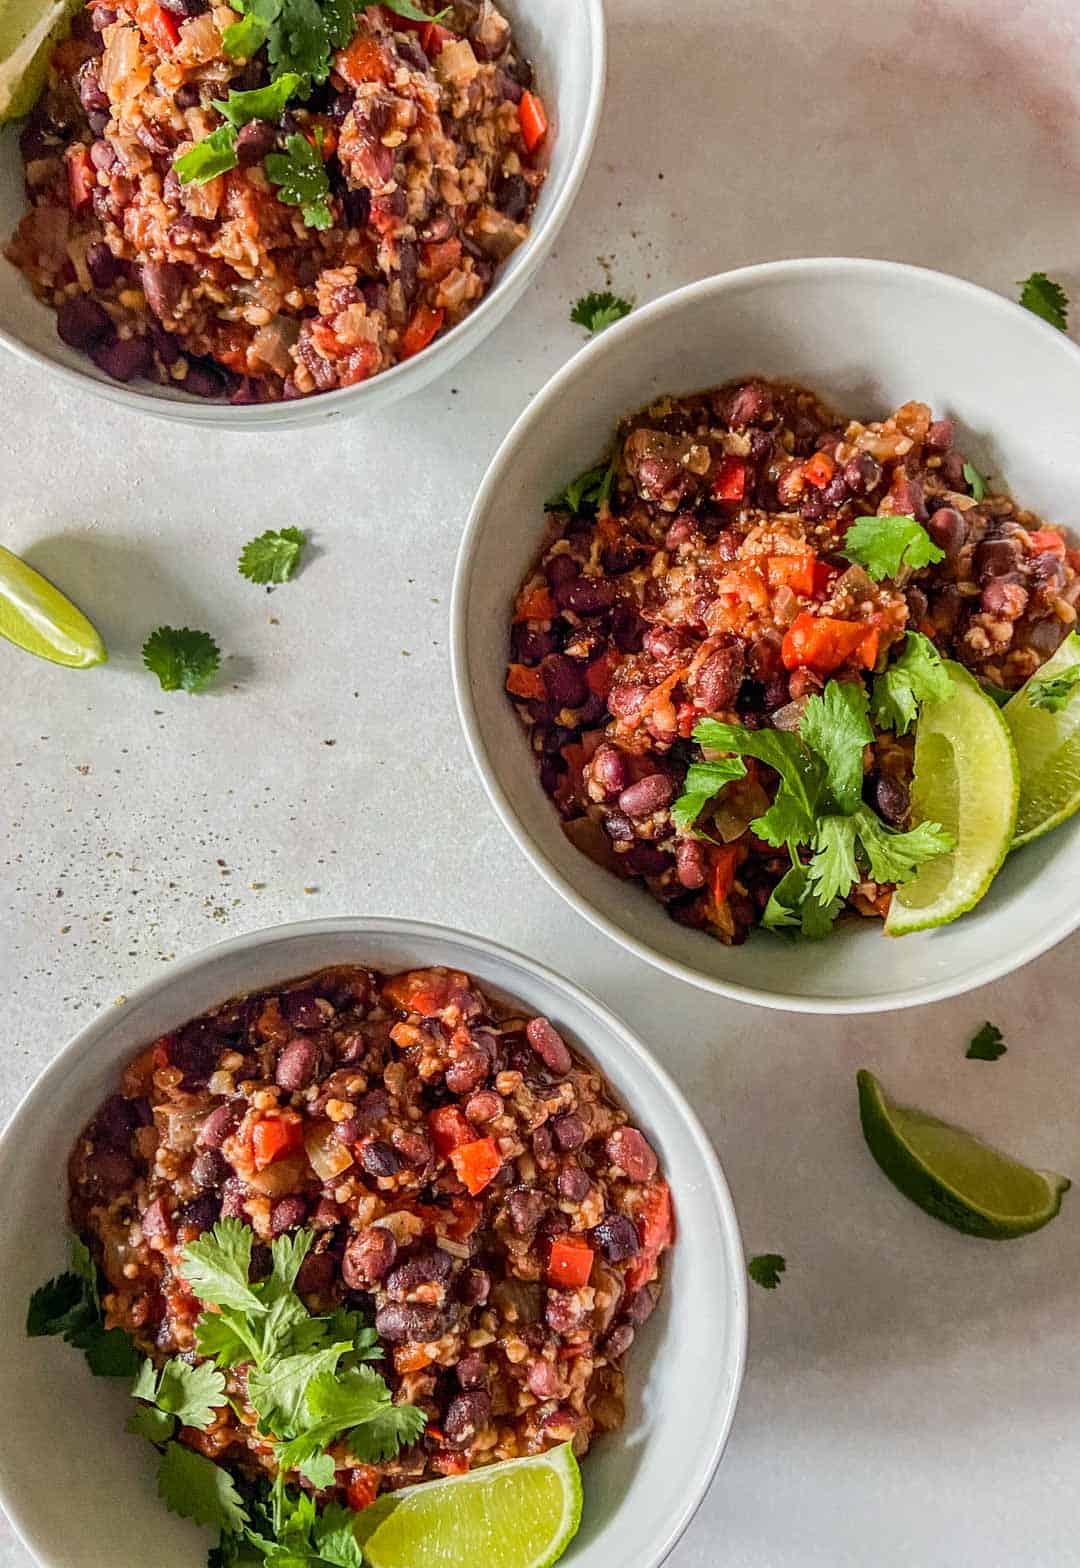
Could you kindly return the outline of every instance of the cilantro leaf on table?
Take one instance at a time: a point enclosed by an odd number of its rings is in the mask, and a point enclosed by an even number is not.
[[[911,879],[923,864],[955,848],[955,840],[937,823],[926,821],[906,832],[897,832],[888,828],[874,812],[864,805],[855,815],[859,839],[873,879],[880,883],[903,883]]]
[[[169,691],[183,690],[191,694],[201,691],[212,681],[220,666],[220,651],[212,638],[204,631],[163,626],[151,633],[142,648],[143,662],[147,669],[158,677],[162,690]]]
[[[1002,1033],[996,1026],[989,1022],[985,1022],[976,1033],[970,1042],[966,1054],[966,1059],[994,1062],[1008,1051]]]
[[[277,198],[285,204],[300,207],[303,220],[310,228],[328,229],[333,221],[329,205],[330,186],[322,158],[322,132],[320,127],[315,134],[317,146],[313,147],[302,134],[293,133],[286,137],[286,152],[269,154],[264,161],[267,177],[278,187]]]
[[[827,769],[826,788],[837,809],[845,815],[853,812],[861,799],[864,749],[874,738],[867,714],[868,702],[862,682],[830,680],[821,696],[814,694],[807,700],[798,730],[808,747],[825,760]]]
[[[281,118],[287,102],[300,88],[303,79],[297,72],[284,72],[267,86],[245,91],[231,90],[225,100],[212,100],[213,106],[231,126],[238,130],[253,120],[262,120],[275,123]]]
[[[980,503],[984,499],[987,489],[985,479],[974,465],[966,461],[963,466],[963,476],[976,503]]]
[[[129,1378],[135,1375],[141,1359],[130,1337],[120,1328],[106,1329],[99,1296],[96,1267],[85,1244],[75,1237],[71,1246],[71,1268],[32,1293],[27,1313],[26,1330],[28,1337],[59,1337],[84,1353],[90,1371],[96,1376]]]
[[[673,804],[671,812],[673,822],[680,832],[691,832],[702,811],[726,784],[746,775],[745,765],[737,756],[710,762],[694,763],[688,768],[681,795]]]
[[[576,302],[571,312],[571,321],[584,327],[592,334],[597,334],[629,314],[634,309],[631,302],[608,291],[594,292],[587,294]]]
[[[172,1357],[158,1372],[149,1358],[144,1362],[132,1391],[133,1397],[144,1401],[170,1416],[174,1416],[182,1425],[205,1430],[214,1419],[214,1412],[226,1404],[224,1376],[207,1362],[191,1365],[180,1357]]]
[[[1069,299],[1063,288],[1042,272],[1033,272],[1021,285],[1020,304],[1062,332],[1068,331]]]
[[[761,1254],[751,1258],[748,1263],[748,1272],[752,1281],[765,1289],[772,1290],[777,1288],[781,1281],[781,1276],[786,1270],[786,1259],[780,1254]]]
[[[907,632],[903,652],[881,673],[874,678],[871,706],[873,721],[882,729],[890,729],[902,736],[909,731],[923,702],[946,700],[952,689],[952,680],[930,638],[918,632]]]
[[[588,511],[598,510],[601,505],[610,499],[615,473],[615,461],[613,457],[609,463],[599,465],[582,473],[562,491],[545,501],[545,512],[567,511],[576,517]]]
[[[182,185],[201,185],[236,167],[239,161],[236,149],[236,131],[232,125],[226,124],[219,127],[173,161],[173,168]]]
[[[1080,662],[1067,668],[1052,676],[1036,676],[1030,681],[1027,692],[1029,704],[1033,707],[1051,713],[1057,713],[1063,710],[1080,684]]]
[[[847,530],[841,554],[851,561],[863,566],[874,581],[896,577],[902,567],[916,570],[944,559],[945,551],[934,543],[924,527],[913,516],[859,516]]]
[[[279,530],[268,530],[249,541],[244,547],[239,558],[238,569],[241,575],[257,585],[286,583],[292,577],[307,541],[306,531],[297,528],[289,527]]]
[[[158,1470],[157,1487],[159,1496],[169,1510],[196,1523],[226,1532],[239,1533],[248,1522],[248,1515],[230,1473],[221,1465],[173,1440],[166,1445]]]

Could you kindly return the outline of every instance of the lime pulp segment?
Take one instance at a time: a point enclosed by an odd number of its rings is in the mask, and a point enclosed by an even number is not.
[[[912,803],[912,822],[936,821],[952,835],[956,849],[929,861],[912,881],[899,887],[893,895],[885,929],[888,935],[901,935],[946,924],[972,908],[982,898],[1010,848],[1018,805],[1018,765],[1009,730],[997,706],[964,667],[946,660],[953,687],[948,698],[923,705],[916,733]]]
[[[82,669],[103,662],[108,657],[101,637],[88,619],[55,586],[11,552],[0,545],[0,635],[26,651],[52,662]]]
[[[79,5],[79,0],[9,0],[0,0],[0,125],[28,113],[44,86],[51,47],[65,31],[70,18]]]
[[[1075,687],[1064,706],[1057,713],[1031,705],[1030,696],[1034,683],[1049,680],[1080,663],[1080,636],[1073,632],[1003,710],[1019,758],[1020,798],[1014,841],[1016,847],[1039,837],[1068,819],[1080,806],[1080,686]]]

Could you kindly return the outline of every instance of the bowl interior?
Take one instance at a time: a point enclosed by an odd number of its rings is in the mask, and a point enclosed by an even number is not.
[[[882,262],[813,261],[773,264],[691,286],[635,315],[581,353],[532,404],[495,460],[479,496],[459,560],[454,617],[458,696],[475,757],[499,811],[540,870],[586,915],[618,940],[698,984],[768,1005],[820,1010],[869,1009],[901,1005],[961,991],[1014,968],[1065,934],[1080,920],[1074,887],[1080,864],[1080,817],[1011,858],[977,909],[949,928],[887,942],[876,923],[843,931],[820,943],[793,943],[761,932],[734,950],[675,924],[643,889],[619,881],[572,847],[539,783],[525,733],[503,691],[511,597],[534,561],[544,535],[543,499],[599,458],[611,441],[615,420],[663,393],[687,393],[752,374],[795,381],[819,392],[843,414],[882,416],[907,399],[922,399],[957,421],[972,459],[985,474],[1002,477],[1020,503],[1069,528],[1076,528],[1080,472],[1080,354],[1062,335],[995,295],[940,275]]]
[[[496,325],[517,298],[562,221],[588,153],[602,89],[603,15],[601,0],[546,0],[542,7],[507,0],[504,6],[527,57],[533,61],[552,127],[548,176],[540,195],[529,240],[505,263],[488,295],[468,318],[432,349],[356,388],[293,403],[239,408],[211,404],[143,380],[124,387],[104,375],[89,358],[67,347],[57,338],[54,312],[36,299],[23,276],[2,253],[27,207],[16,124],[0,130],[0,342],[98,387],[103,394],[134,407],[149,405],[155,413],[236,426],[306,422],[341,411],[342,404],[388,402],[416,389],[448,369]]]
[[[730,1200],[710,1147],[673,1086],[617,1021],[583,995],[493,944],[438,933],[424,926],[359,920],[295,927],[218,947],[93,1024],[37,1083],[0,1141],[0,1186],[6,1195],[0,1222],[0,1332],[10,1350],[0,1361],[0,1402],[20,1416],[0,1429],[0,1499],[25,1541],[47,1568],[105,1568],[138,1558],[168,1568],[195,1568],[205,1560],[206,1534],[167,1514],[155,1497],[152,1450],[122,1430],[131,1405],[126,1389],[91,1377],[80,1355],[58,1341],[24,1339],[25,1310],[31,1291],[66,1265],[64,1222],[67,1155],[90,1110],[113,1087],[119,1069],[142,1044],[229,996],[341,962],[365,962],[390,970],[435,962],[467,970],[496,995],[549,1015],[601,1070],[655,1144],[675,1195],[679,1234],[661,1304],[630,1353],[628,1416],[623,1430],[598,1441],[585,1465],[585,1522],[565,1561],[577,1568],[604,1568],[614,1561],[658,1565],[704,1493],[729,1429],[742,1373],[746,1308],[741,1246]]]

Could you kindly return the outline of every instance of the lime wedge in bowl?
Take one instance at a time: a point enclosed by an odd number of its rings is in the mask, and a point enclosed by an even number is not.
[[[581,1475],[569,1443],[539,1455],[486,1466],[459,1477],[425,1483],[388,1495],[359,1517],[365,1563],[374,1568],[459,1568],[466,1563],[484,1568],[547,1568],[561,1557],[579,1528],[582,1505]]]
[[[1068,680],[1058,682],[1064,689],[1051,708],[1034,705],[1031,698],[1057,677],[1068,677],[1073,670],[1080,678],[1080,637],[1073,631],[1051,657],[1002,710],[1017,751],[1020,773],[1020,799],[1014,847],[1038,838],[1070,817],[1080,806],[1080,681],[1070,689]]]
[[[1018,764],[1010,733],[1000,710],[969,672],[957,663],[944,661],[953,683],[949,698],[923,704],[916,733],[912,803],[912,822],[937,821],[955,839],[955,849],[928,862],[913,880],[896,889],[884,927],[887,934],[896,936],[947,924],[972,908],[983,897],[1012,844],[1019,795]]]
[[[3,0],[0,4],[0,125],[27,114],[33,106],[45,83],[51,47],[65,32],[71,17],[78,8],[79,0],[52,0],[51,4],[36,0]]]
[[[83,668],[104,662],[108,656],[101,637],[87,618],[52,584],[6,548],[0,546],[0,635],[25,650],[51,662],[71,667]]]
[[[965,1234],[986,1239],[1010,1239],[1026,1235],[1046,1225],[1060,1210],[1062,1197],[1072,1184],[1066,1177],[1026,1167],[971,1134],[923,1112],[890,1103],[877,1079],[864,1068],[857,1075],[861,1124],[866,1141],[878,1165],[898,1189],[925,1212]]]

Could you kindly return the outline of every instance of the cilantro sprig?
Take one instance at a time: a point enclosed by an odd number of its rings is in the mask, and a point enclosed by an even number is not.
[[[176,1422],[204,1431],[212,1424],[215,1411],[225,1405],[225,1377],[209,1363],[190,1364],[180,1357],[172,1357],[160,1370],[148,1359],[144,1361],[132,1389],[132,1397],[142,1402],[127,1427],[157,1443],[172,1434]]]
[[[1080,663],[1076,663],[1051,676],[1036,676],[1028,683],[1027,696],[1031,706],[1050,713],[1058,713],[1064,709],[1080,685]]]
[[[923,702],[948,699],[951,689],[951,678],[930,638],[918,632],[907,632],[903,652],[874,679],[870,710],[874,723],[881,729],[889,729],[902,736],[909,731]]]
[[[762,1254],[752,1257],[748,1262],[748,1273],[752,1281],[767,1290],[775,1290],[779,1285],[783,1274],[786,1270],[786,1259],[780,1254]]]
[[[962,469],[964,480],[968,485],[973,498],[979,504],[985,497],[987,490],[985,479],[976,467],[969,462],[965,462]]]
[[[861,683],[832,681],[806,703],[798,732],[750,728],[705,718],[694,727],[693,737],[707,754],[728,754],[691,766],[683,793],[671,809],[678,830],[698,832],[694,825],[717,792],[746,771],[742,758],[751,757],[769,767],[777,776],[777,787],[770,808],[750,823],[751,832],[774,847],[787,849],[792,865],[773,890],[761,920],[768,930],[796,929],[807,938],[826,935],[853,886],[867,876],[880,883],[897,884],[910,880],[927,861],[954,848],[953,838],[934,822],[922,822],[906,833],[891,829],[862,799],[863,753],[873,739],[867,695]],[[901,687],[905,704],[911,689]]]
[[[585,515],[596,511],[606,502],[610,500],[615,476],[615,458],[603,463],[582,473],[562,490],[545,502],[545,512],[568,512],[575,516]]]
[[[570,321],[586,328],[590,334],[597,334],[629,314],[633,308],[633,303],[609,291],[601,292],[592,291],[576,301],[571,311]]]
[[[30,1299],[25,1330],[29,1338],[56,1336],[84,1353],[89,1369],[96,1376],[132,1378],[139,1367],[139,1355],[128,1335],[120,1328],[106,1329],[99,1291],[96,1266],[85,1244],[77,1237],[71,1242],[71,1267],[35,1291]]]
[[[263,162],[268,178],[278,187],[277,198],[285,204],[300,207],[303,220],[306,226],[322,230],[331,227],[333,219],[329,205],[330,183],[322,159],[323,134],[320,126],[315,133],[315,147],[300,133],[292,133],[285,138],[285,152],[270,153]]]
[[[220,666],[220,650],[208,633],[198,630],[162,626],[154,631],[145,642],[142,651],[144,666],[158,677],[162,690],[167,691],[183,690],[191,694],[202,691],[211,683]]]
[[[924,527],[912,516],[881,515],[858,517],[847,531],[841,553],[849,560],[863,566],[874,581],[896,577],[902,567],[915,570],[943,560],[946,552],[934,543]]]
[[[201,185],[236,167],[239,161],[236,149],[236,131],[232,125],[225,123],[174,160],[173,167],[182,185]]]
[[[1062,332],[1067,331],[1070,301],[1062,286],[1048,277],[1045,273],[1036,271],[1020,284],[1021,292],[1019,301],[1021,305]]]
[[[998,1060],[1007,1050],[1001,1030],[993,1024],[987,1021],[980,1027],[971,1040],[965,1054],[967,1059],[993,1062]]]
[[[244,547],[239,558],[238,569],[241,575],[257,585],[282,584],[291,579],[300,560],[303,549],[307,542],[306,531],[292,527],[288,527],[280,530],[269,530],[249,541]]]

